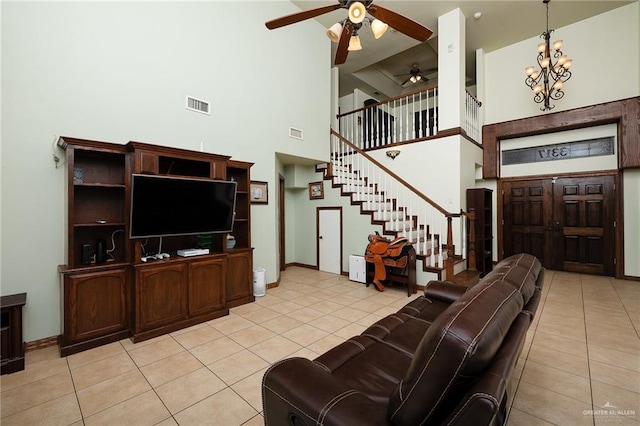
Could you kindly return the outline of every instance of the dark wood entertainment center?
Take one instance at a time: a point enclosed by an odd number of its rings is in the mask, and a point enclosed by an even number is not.
[[[67,160],[66,194],[67,198],[67,263],[59,268],[62,278],[62,334],[59,339],[61,356],[65,356],[129,337],[134,343],[229,314],[229,308],[254,301],[252,285],[252,257],[249,188],[251,163],[233,160],[226,156],[129,141],[126,145],[62,137],[58,144],[66,148]],[[129,239],[132,173],[211,180],[231,180],[237,182],[233,232],[236,243],[233,248],[227,248],[226,234],[213,234],[206,238],[196,235],[162,237],[162,251],[171,254],[169,258],[141,261],[145,251],[159,246],[161,238]],[[209,254],[190,257],[177,257],[176,250],[195,247],[208,248]],[[100,244],[106,245],[106,256],[103,260],[95,251]]]

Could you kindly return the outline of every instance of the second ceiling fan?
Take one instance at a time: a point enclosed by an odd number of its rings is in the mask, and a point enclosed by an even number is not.
[[[374,4],[373,0],[358,1],[348,0],[338,0],[337,4],[306,10],[271,20],[265,24],[268,29],[275,29],[309,19],[340,9],[348,9],[348,17],[342,21],[337,23],[327,30],[327,34],[330,39],[338,44],[334,63],[338,65],[345,62],[349,51],[361,50],[358,33],[365,19],[369,22],[375,38],[379,38],[389,26],[400,32],[421,42],[425,41],[431,36],[432,31],[420,24],[404,16],[390,10]],[[367,13],[375,19],[368,18]]]
[[[409,73],[395,75],[395,77],[408,76],[401,84],[403,86],[410,81],[414,84],[420,82],[426,82],[430,80],[427,76],[428,74],[438,70],[438,67],[427,69],[425,73],[422,72],[417,63],[413,63]]]

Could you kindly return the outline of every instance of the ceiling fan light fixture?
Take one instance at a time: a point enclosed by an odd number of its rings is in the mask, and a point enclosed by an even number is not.
[[[361,50],[362,48],[359,37],[360,36],[354,35],[350,38],[349,42],[348,51],[354,51]]]
[[[375,39],[379,39],[387,30],[389,25],[378,19],[374,19],[371,23],[371,29],[374,35]]]
[[[359,2],[354,2],[349,8],[348,16],[351,22],[355,24],[361,23],[365,19],[366,13],[366,8],[363,3]]]
[[[328,29],[326,33],[329,39],[333,42],[338,43],[342,32],[343,28],[340,22],[337,22]]]

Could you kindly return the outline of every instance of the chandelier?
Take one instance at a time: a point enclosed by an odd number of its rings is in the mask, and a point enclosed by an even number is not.
[[[534,93],[534,102],[544,104],[540,109],[543,111],[552,109],[551,100],[558,100],[564,97],[563,85],[572,75],[569,69],[572,64],[572,60],[567,57],[561,50],[563,44],[562,40],[556,40],[551,45],[550,40],[551,33],[555,30],[549,30],[549,4],[550,0],[542,0],[546,7],[546,31],[541,34],[540,38],[545,40],[537,46],[538,55],[537,58],[539,69],[533,66],[529,66],[525,68],[526,77],[525,83]]]

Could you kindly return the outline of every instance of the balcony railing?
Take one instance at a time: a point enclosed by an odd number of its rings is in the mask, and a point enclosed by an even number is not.
[[[338,129],[340,134],[359,148],[365,150],[371,149],[402,142],[416,142],[437,135],[439,130],[438,85],[431,85],[421,90],[360,108],[338,116]],[[468,137],[479,143],[481,136],[480,109],[481,103],[467,91],[465,105],[465,118],[461,128]]]

